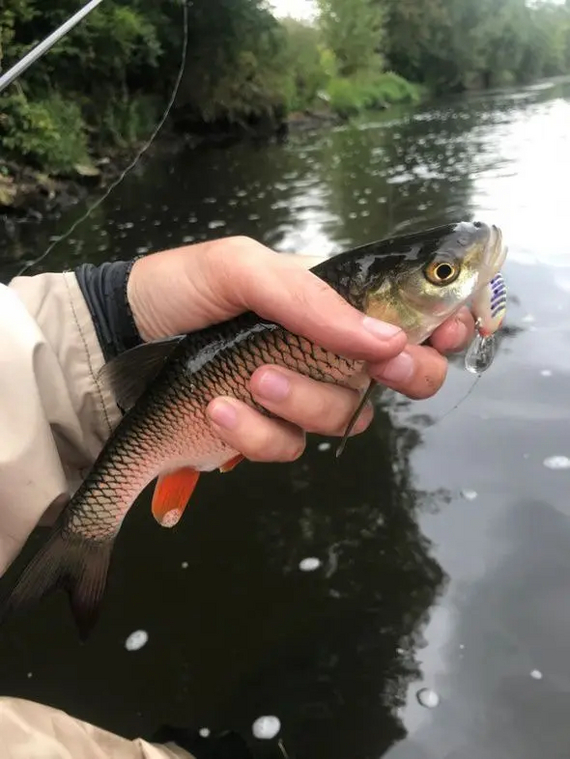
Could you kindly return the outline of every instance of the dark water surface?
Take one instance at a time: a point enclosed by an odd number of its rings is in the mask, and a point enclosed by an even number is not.
[[[359,124],[296,136],[283,145],[257,148],[245,145],[144,162],[70,238],[56,247],[43,266],[54,269],[230,234],[248,234],[280,250],[328,253],[402,230],[473,217],[501,224],[511,247],[505,273],[512,297],[507,327],[496,362],[458,409],[436,422],[464,396],[474,379],[456,362],[439,397],[415,404],[387,393],[380,399],[373,429],[350,443],[340,461],[314,437],[303,460],[290,465],[241,465],[231,474],[204,477],[182,523],[173,531],[160,530],[151,519],[148,496],[129,515],[119,537],[104,615],[87,646],[78,643],[65,597],[53,597],[6,627],[0,637],[0,692],[49,703],[124,735],[149,737],[161,725],[240,729],[259,756],[278,757],[277,744],[253,740],[250,726],[259,715],[277,714],[282,724],[281,738],[292,759],[524,759],[568,757],[570,749],[570,469],[550,469],[544,463],[550,456],[570,456],[570,184],[570,85],[559,84],[488,95],[364,119]],[[74,207],[60,217],[20,226],[0,247],[19,261],[4,268],[4,279],[47,246],[50,236],[61,234],[85,208]],[[137,628],[148,631],[148,643],[136,653],[125,650],[125,638]],[[321,560],[316,572],[300,572],[299,562],[310,556]]]

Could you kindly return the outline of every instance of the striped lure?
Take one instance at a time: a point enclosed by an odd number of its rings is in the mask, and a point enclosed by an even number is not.
[[[498,273],[490,282],[475,298],[472,305],[472,312],[476,320],[477,335],[470,346],[465,357],[465,368],[473,374],[480,374],[490,367],[494,359],[496,351],[496,340],[495,336],[503,321],[506,313],[507,297],[507,288],[502,274]]]

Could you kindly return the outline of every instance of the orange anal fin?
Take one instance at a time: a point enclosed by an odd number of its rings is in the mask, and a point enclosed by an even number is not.
[[[239,454],[229,460],[219,468],[219,472],[226,473],[232,470],[245,458],[242,454]]]
[[[153,516],[161,526],[169,528],[174,527],[181,518],[199,479],[200,473],[192,468],[186,467],[159,476],[154,492],[151,507]]]

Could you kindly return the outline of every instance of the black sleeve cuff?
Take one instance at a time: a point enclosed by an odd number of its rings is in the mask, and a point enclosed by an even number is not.
[[[138,345],[143,342],[135,323],[127,297],[127,282],[135,259],[129,261],[107,262],[101,265],[83,264],[75,270],[77,280],[90,312],[98,339],[106,362],[123,352]]]

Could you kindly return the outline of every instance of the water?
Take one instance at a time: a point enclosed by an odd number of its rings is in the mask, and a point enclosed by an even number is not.
[[[144,647],[148,641],[148,634],[143,630],[136,630],[128,636],[125,642],[125,646],[126,650],[131,651],[137,651]]]
[[[275,737],[279,733],[281,726],[279,718],[271,715],[258,718],[253,724],[252,731],[255,737],[261,740],[269,740]]]
[[[416,696],[419,703],[423,706],[427,708],[433,709],[439,705],[440,701],[438,694],[434,691],[428,688],[422,688],[417,692]]]
[[[302,559],[299,564],[299,568],[303,571],[307,572],[310,571],[314,571],[319,568],[321,564],[320,560],[315,557],[309,557]]]
[[[48,703],[125,735],[150,737],[164,723],[181,727],[240,730],[259,756],[279,756],[276,740],[256,741],[251,732],[259,715],[277,715],[289,756],[319,759],[471,759],[529,759],[539,754],[566,756],[570,671],[568,633],[570,626],[570,470],[547,468],[545,460],[570,454],[570,256],[567,228],[570,154],[570,85],[557,83],[550,88],[488,94],[364,118],[359,124],[294,136],[286,145],[237,147],[148,160],[44,264],[47,269],[121,257],[221,235],[246,233],[280,250],[327,253],[388,234],[457,219],[479,217],[502,226],[510,244],[510,258],[505,270],[511,303],[495,361],[460,407],[433,425],[463,397],[474,381],[460,358],[453,362],[445,388],[435,399],[415,404],[387,393],[381,399],[370,431],[351,441],[338,461],[335,441],[310,437],[306,456],[291,465],[241,465],[232,474],[206,476],[180,524],[173,531],[160,530],[152,519],[147,493],[128,517],[118,540],[109,592],[98,627],[87,645],[78,642],[64,597],[53,597],[0,632],[0,691]],[[2,245],[5,278],[43,249],[84,210],[81,204],[56,217],[11,228]],[[147,631],[149,643],[135,653],[125,650],[125,639],[137,628]],[[422,707],[416,693],[427,684],[440,699],[437,709]],[[307,556],[321,559],[319,571],[299,571]]]

